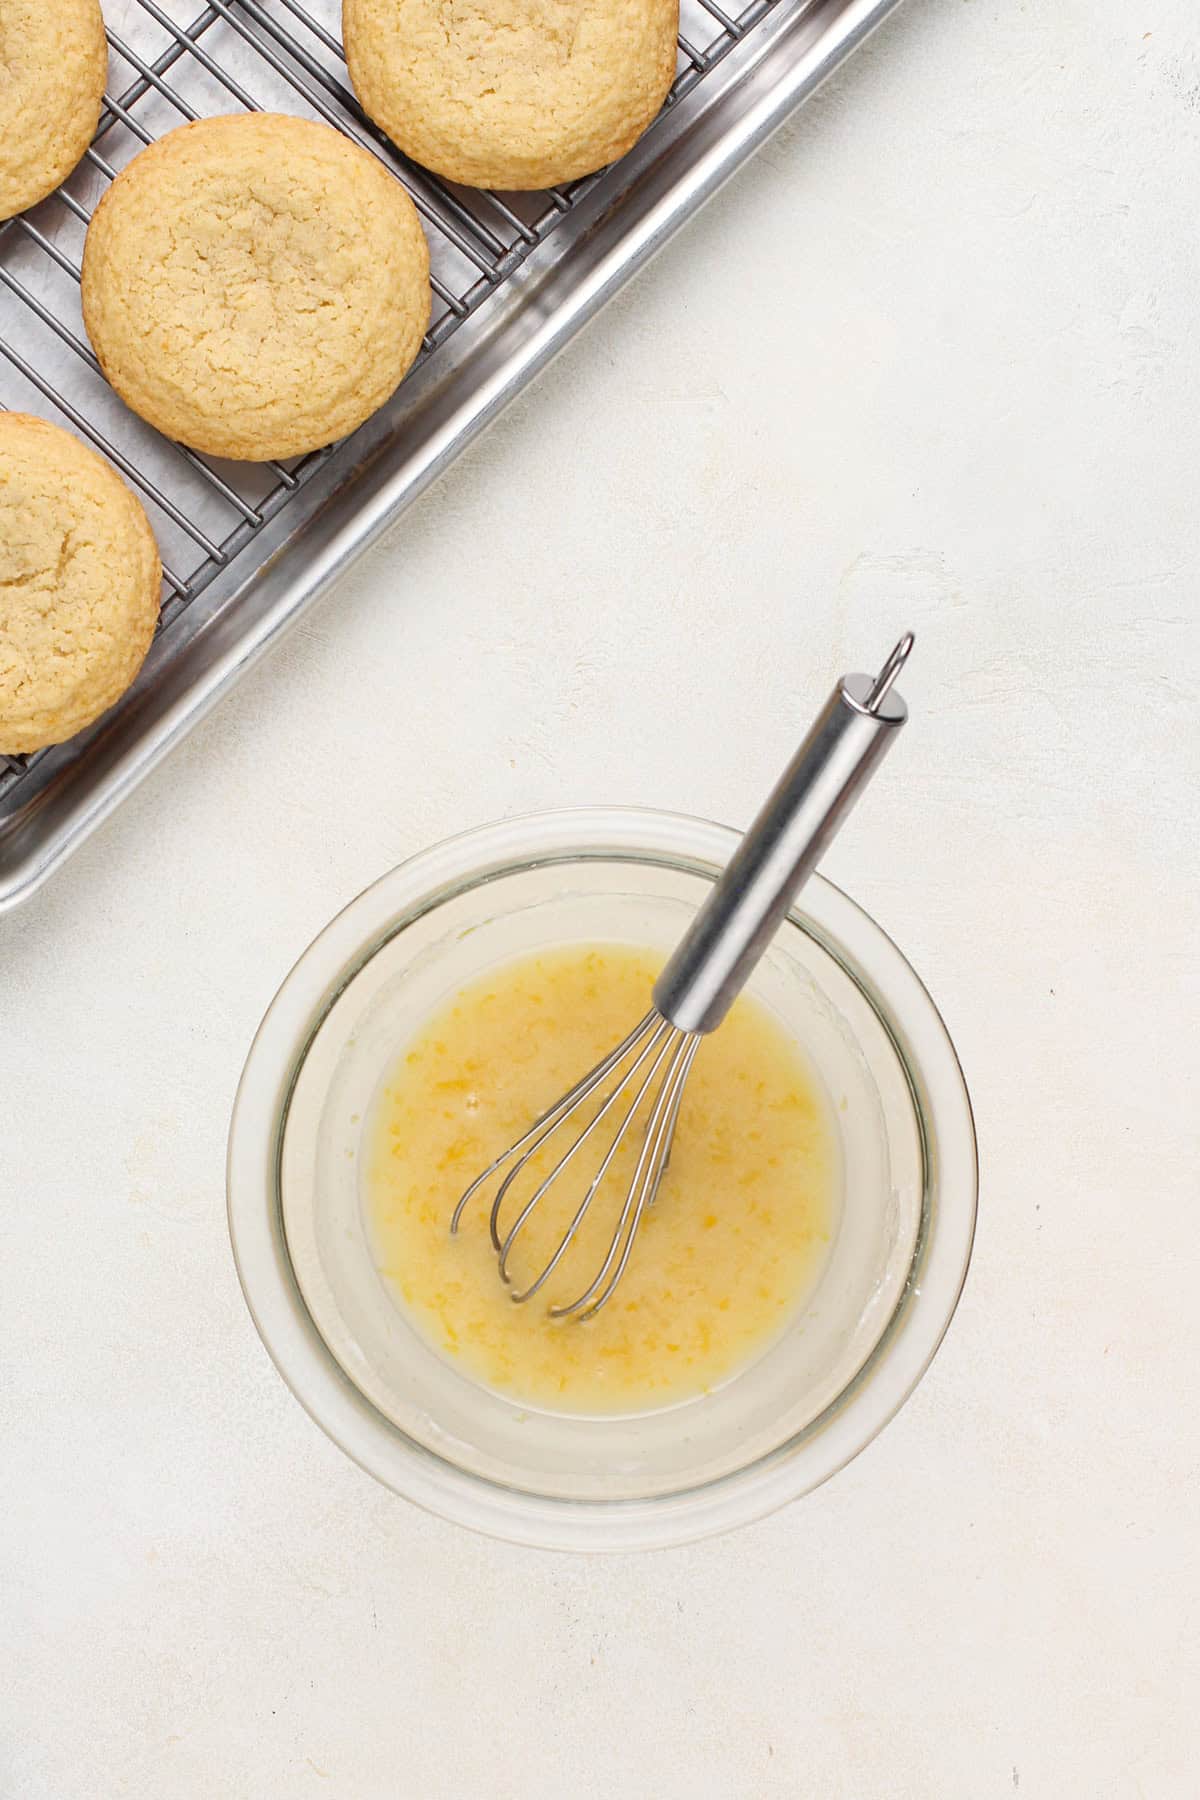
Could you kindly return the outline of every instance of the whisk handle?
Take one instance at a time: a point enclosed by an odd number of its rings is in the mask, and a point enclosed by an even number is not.
[[[707,1034],[719,1025],[785,918],[799,890],[837,832],[908,717],[907,707],[891,686],[912,647],[912,634],[905,634],[877,677],[853,674],[842,678],[746,835],[654,987],[654,1004],[663,1016],[682,1030]]]

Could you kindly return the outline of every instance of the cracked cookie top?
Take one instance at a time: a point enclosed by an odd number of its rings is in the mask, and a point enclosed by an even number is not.
[[[679,0],[343,0],[343,29],[348,70],[361,105],[403,151],[422,165],[456,182],[493,189],[539,189],[583,177],[623,156],[657,115],[675,74]]]
[[[159,613],[161,565],[155,539],[142,505],[107,462],[65,430],[34,417],[0,411],[0,753],[23,754],[69,738],[104,712],[133,681],[149,649]]]
[[[83,156],[96,130],[107,74],[107,44],[98,0],[0,0],[0,220],[6,220],[41,200],[61,184]]]
[[[305,454],[353,431],[390,397],[420,348],[430,315],[429,253],[414,206],[401,185],[374,156],[325,125],[279,114],[241,114],[181,126],[136,156],[108,190],[89,227],[83,266],[83,318],[106,377],[128,405],[157,429],[201,452],[248,461]]]

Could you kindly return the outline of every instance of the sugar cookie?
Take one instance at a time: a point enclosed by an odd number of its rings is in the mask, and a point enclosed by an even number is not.
[[[368,114],[411,159],[455,182],[495,189],[538,189],[592,173],[626,153],[658,113],[675,74],[679,0],[343,0],[343,28],[347,63],[356,94]]]
[[[0,221],[12,217],[49,195],[71,173],[88,148],[98,123],[107,74],[107,47],[99,0],[0,0]]]
[[[89,227],[83,266],[83,320],[107,378],[129,406],[160,431],[204,453],[247,460],[289,457],[318,448],[354,430],[389,398],[419,350],[430,315],[429,252],[414,206],[403,188],[375,157],[329,126],[283,115],[243,114],[185,124],[139,154],[112,184]]]
[[[0,411],[0,753],[23,754],[65,740],[89,724],[117,700],[137,675],[153,637],[159,611],[161,565],[155,540],[142,505],[108,463],[68,432],[35,417]]]

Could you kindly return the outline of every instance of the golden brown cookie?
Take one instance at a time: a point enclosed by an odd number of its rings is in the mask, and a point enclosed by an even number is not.
[[[679,0],[343,0],[343,30],[350,77],[363,108],[413,160],[451,180],[485,188],[524,190],[556,185],[595,171],[626,153],[656,116],[675,75]]]
[[[418,352],[430,315],[429,252],[411,199],[378,159],[328,126],[282,115],[244,114],[185,124],[139,154],[115,181],[91,219],[83,263],[83,320],[107,378],[129,406],[163,433],[205,453],[248,460],[290,457],[321,447],[357,428],[389,398]]]
[[[26,753],[69,738],[104,712],[133,681],[149,649],[159,613],[161,565],[154,536],[141,504],[107,462],[69,433],[35,417],[0,411],[0,753]]]
[[[98,0],[0,0],[0,221],[13,216],[50,194],[78,164],[96,131],[107,75],[107,44]]]

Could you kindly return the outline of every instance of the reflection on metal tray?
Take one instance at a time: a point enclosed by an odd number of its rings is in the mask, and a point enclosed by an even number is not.
[[[339,0],[210,0],[195,17],[196,0],[105,0],[111,50],[109,96],[93,146],[65,187],[35,210],[0,227],[0,404],[65,423],[105,453],[146,500],[166,567],[161,628],[138,683],[104,720],[69,744],[25,758],[0,758],[0,908],[20,902],[64,858],[256,658],[888,11],[897,0],[750,0],[684,0],[677,79],[661,116],[620,164],[560,191],[504,196],[453,188],[403,160],[363,117],[349,89],[336,31]],[[383,411],[342,444],[291,464],[221,464],[170,444],[128,413],[104,383],[83,332],[77,284],[86,223],[107,182],[142,146],[186,119],[245,107],[291,111],[327,120],[376,152],[410,190],[430,237],[435,297],[430,329],[418,364]]]

